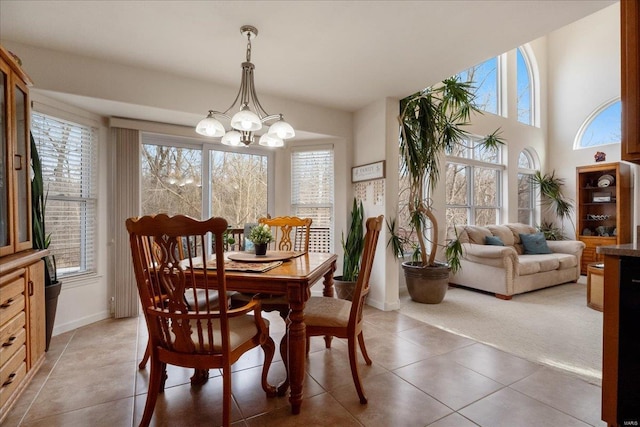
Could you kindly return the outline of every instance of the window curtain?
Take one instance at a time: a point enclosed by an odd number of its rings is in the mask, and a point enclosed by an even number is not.
[[[111,140],[115,148],[112,152],[110,170],[114,172],[111,189],[112,222],[111,226],[113,239],[112,254],[112,275],[115,287],[114,294],[114,317],[119,318],[137,316],[139,312],[139,301],[134,273],[131,258],[129,239],[125,224],[127,218],[139,215],[140,203],[140,131],[131,129],[111,128]]]

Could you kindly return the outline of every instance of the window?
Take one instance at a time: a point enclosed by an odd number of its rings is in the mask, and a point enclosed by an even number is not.
[[[311,218],[313,222],[311,228],[310,251],[317,252],[331,252],[333,245],[334,213],[334,153],[332,149],[314,149],[306,151],[293,151],[291,157],[291,211],[294,216]]]
[[[535,193],[532,179],[535,172],[535,166],[532,155],[525,149],[519,154],[518,163],[518,222],[535,226],[535,208],[536,204]]]
[[[618,99],[614,99],[597,108],[585,121],[578,132],[574,145],[574,149],[593,147],[610,144],[620,143],[621,139],[621,101]]]
[[[476,139],[468,139],[462,146],[458,145],[453,148],[452,152],[448,153],[445,171],[446,211],[446,218],[447,228],[461,224],[484,225],[495,224],[500,220],[501,197],[500,196],[503,165],[501,163],[501,151],[486,148],[478,144]]]
[[[220,147],[207,144],[203,145],[186,139],[152,134],[143,134],[143,140],[141,160],[142,215],[164,212],[170,215],[183,214],[203,219],[212,216],[224,217],[232,228],[243,228],[245,223],[253,223],[268,213],[268,173],[269,155],[261,154],[257,151],[247,152],[246,148],[241,152],[227,151]]]
[[[500,88],[499,75],[499,57],[494,57],[482,63],[472,67],[462,72],[458,75],[462,81],[467,81],[471,82],[475,88],[476,103],[479,108],[483,111],[495,114],[500,114],[499,92]]]
[[[533,99],[532,92],[533,88],[532,81],[531,68],[528,57],[521,47],[516,50],[517,60],[516,76],[517,80],[517,101],[518,121],[528,125],[533,125]]]
[[[35,112],[32,115],[32,131],[42,165],[43,179],[46,196],[46,232],[51,234],[51,244],[49,249],[56,259],[58,277],[62,277],[96,271],[96,258],[97,186],[97,168],[98,138],[97,129]]]

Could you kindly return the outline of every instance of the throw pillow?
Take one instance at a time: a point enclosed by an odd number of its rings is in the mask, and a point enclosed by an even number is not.
[[[543,233],[539,232],[540,233],[526,234],[520,234],[520,238],[522,242],[524,250],[524,254],[548,254],[553,253],[548,246]]]
[[[504,242],[497,236],[486,236],[485,239],[485,244],[488,245],[504,246]]]

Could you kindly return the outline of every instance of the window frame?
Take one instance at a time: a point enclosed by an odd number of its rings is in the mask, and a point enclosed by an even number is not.
[[[495,210],[496,223],[501,223],[503,214],[503,192],[506,166],[503,160],[504,155],[502,147],[498,148],[496,163],[476,159],[474,154],[464,157],[449,154],[445,155],[445,171],[451,164],[465,167],[466,191],[467,204],[449,204],[445,197],[445,219],[447,216],[446,212],[450,209],[466,209],[466,225],[475,225],[476,213],[480,210],[490,209]],[[496,184],[496,206],[484,206],[476,205],[475,200],[476,189],[475,172],[478,168],[489,169],[495,170],[497,175]],[[462,144],[472,147],[464,150],[468,153],[475,153],[475,143],[482,139],[476,136],[472,136]],[[446,225],[447,229],[455,224],[449,224],[447,219]],[[449,184],[445,181],[445,188]]]
[[[46,119],[63,125],[65,124],[83,129],[80,135],[88,134],[86,138],[81,136],[79,144],[83,148],[81,152],[82,169],[80,175],[80,195],[66,195],[59,191],[49,192],[46,171],[43,177],[43,183],[45,187],[47,208],[45,215],[45,220],[49,225],[46,230],[47,234],[52,233],[51,223],[56,221],[50,217],[58,212],[52,209],[51,203],[55,201],[77,205],[80,216],[79,225],[79,233],[80,243],[78,265],[71,267],[62,267],[56,264],[56,274],[59,279],[73,279],[86,276],[96,275],[98,271],[99,253],[98,247],[99,197],[99,170],[100,133],[98,124],[89,119],[59,111],[55,108],[34,102],[31,117],[31,128],[41,162],[44,166],[48,155],[48,150],[43,150],[40,141],[40,130]],[[66,251],[65,247],[56,250],[55,237],[52,237],[52,245],[48,248],[51,255],[57,255],[57,263],[64,259],[62,253]],[[84,144],[89,142],[89,148]],[[65,216],[63,212],[58,215]]]
[[[573,148],[574,150],[591,149],[598,147],[604,147],[619,144],[621,143],[621,141],[585,146],[582,145],[582,140],[585,135],[585,133],[589,127],[598,117],[602,113],[612,106],[617,103],[621,103],[621,97],[617,96],[601,104],[590,113],[580,127],[574,140]],[[622,114],[620,120],[620,135],[622,128]]]
[[[518,212],[517,217],[519,222],[521,211],[529,211],[529,225],[534,226],[536,225],[538,212],[537,206],[539,205],[538,200],[538,193],[535,188],[532,178],[534,174],[538,171],[535,157],[529,149],[523,149],[518,156],[518,165],[517,178],[519,183],[520,176],[527,176],[530,182],[529,189],[529,198],[530,208],[521,208],[519,204],[519,193],[517,198],[518,202],[517,210]],[[520,157],[524,155],[527,158],[528,167],[524,167],[520,166]]]

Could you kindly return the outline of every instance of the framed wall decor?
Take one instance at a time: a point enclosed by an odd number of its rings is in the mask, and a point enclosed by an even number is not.
[[[385,178],[385,162],[383,159],[382,161],[354,167],[352,167],[352,183],[377,179]]]

